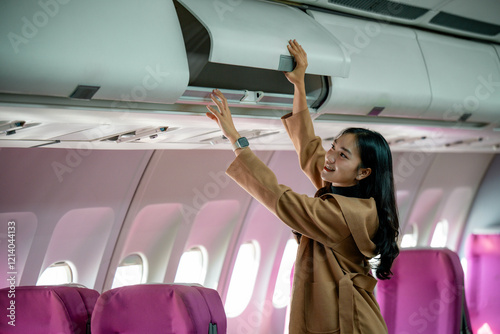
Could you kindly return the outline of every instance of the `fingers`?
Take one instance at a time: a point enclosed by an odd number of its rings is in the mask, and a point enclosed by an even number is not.
[[[219,100],[212,92],[210,95],[211,99],[217,106],[220,112],[222,113],[224,109],[223,103],[220,101]]]
[[[220,116],[220,112],[211,107],[211,106],[208,105],[206,106],[209,111],[210,115],[215,116],[213,117],[218,117]]]
[[[210,95],[211,98],[213,102],[217,105],[219,109],[221,114],[224,112],[229,113],[229,109],[228,107],[227,100],[220,90],[216,89],[214,89]]]
[[[220,90],[216,89],[214,89],[210,95],[213,101],[216,98],[214,97],[218,97],[221,101],[223,105],[223,106],[227,106],[227,101],[225,97]]]
[[[289,44],[287,46],[289,51],[294,57],[297,55],[302,55],[306,56],[306,54],[301,45],[294,39],[295,40],[289,40]]]
[[[307,55],[300,44],[295,40],[290,40],[288,45],[287,46],[290,53],[295,60],[296,64],[296,65],[295,69],[299,68],[301,70],[308,67]]]
[[[212,120],[216,121],[218,120],[216,116],[212,113],[212,111],[208,112],[206,112],[206,116]],[[208,106],[206,107],[210,109]]]
[[[298,44],[298,48],[301,54],[306,57],[307,55],[306,53],[300,44]]]
[[[293,40],[289,40],[289,44],[292,48],[297,49],[299,49],[300,45],[294,38]]]
[[[209,111],[205,114],[212,120],[220,121],[223,119],[231,119],[231,115],[230,111],[228,107],[227,100],[220,90],[214,89],[210,94],[211,101],[216,104],[217,108],[209,105],[206,106]]]
[[[302,46],[295,41],[291,41],[289,46],[288,47],[290,53],[294,58],[296,62],[301,63],[307,64],[307,55]]]
[[[239,134],[236,129],[234,125],[230,111],[228,105],[227,100],[220,90],[215,89],[211,92],[210,96],[213,102],[216,104],[217,108],[214,106],[207,105],[208,112],[206,112],[206,116],[210,119],[216,122],[222,132],[224,136],[233,141],[239,138]]]

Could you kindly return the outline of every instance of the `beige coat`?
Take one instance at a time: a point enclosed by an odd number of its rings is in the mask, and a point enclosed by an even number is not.
[[[369,273],[370,269],[367,259],[375,256],[375,245],[371,240],[378,229],[378,219],[374,198],[367,199],[351,198],[338,195],[328,194],[315,198],[293,192],[289,187],[279,184],[273,172],[248,149],[242,151],[229,167],[226,173],[250,194],[294,230],[302,234],[296,258],[292,295],[289,334],[316,333],[368,333],[372,334],[387,333],[387,329],[373,294],[376,281]],[[293,142],[298,154],[301,168],[319,190],[324,184],[319,174],[323,167],[325,153],[319,137],[315,137],[312,122],[307,109],[295,115],[289,114],[283,117],[283,122]]]

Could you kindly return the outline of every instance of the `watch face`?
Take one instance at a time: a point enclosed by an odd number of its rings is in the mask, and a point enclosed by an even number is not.
[[[241,137],[235,142],[233,146],[233,150],[236,150],[238,148],[243,148],[249,146],[249,143],[246,137]]]
[[[246,137],[243,137],[239,139],[238,142],[240,147],[244,147],[249,146],[249,143]]]

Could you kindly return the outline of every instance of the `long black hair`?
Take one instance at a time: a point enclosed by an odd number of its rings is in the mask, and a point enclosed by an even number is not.
[[[376,270],[376,276],[380,279],[389,279],[392,274],[391,269],[393,261],[399,255],[399,249],[397,243],[397,238],[399,234],[399,222],[395,194],[392,159],[392,155],[388,144],[382,135],[377,132],[362,128],[347,128],[340,133],[339,137],[344,134],[351,134],[355,135],[361,159],[361,163],[360,168],[371,168],[371,174],[359,182],[362,197],[366,198],[373,197],[376,203],[379,221],[379,227],[374,240],[380,258]]]

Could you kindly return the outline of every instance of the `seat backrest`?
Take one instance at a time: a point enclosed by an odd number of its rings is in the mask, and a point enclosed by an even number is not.
[[[90,329],[90,321],[94,306],[99,296],[97,291],[79,286],[20,286],[0,289],[0,307],[7,311],[7,316],[0,317],[0,333],[30,333],[34,334],[57,333],[80,334],[88,333]]]
[[[223,304],[219,294],[216,290],[205,288],[201,286],[193,286],[202,295],[206,302],[209,310],[210,316],[210,320],[211,324],[215,324],[217,328],[217,333],[221,334],[227,332],[227,320]]]
[[[222,302],[217,291],[199,286],[160,284],[145,284],[141,285],[126,286],[106,291],[98,298],[92,317],[92,334],[117,333],[213,333],[225,334],[227,329],[227,322]]]
[[[482,327],[489,327],[491,333],[500,333],[500,234],[473,234],[468,237],[466,245],[467,272],[466,287],[466,293],[470,314],[472,327],[475,333]]]
[[[390,333],[461,333],[461,329],[468,326],[468,318],[464,292],[464,274],[457,254],[448,249],[434,249],[402,249],[395,261],[391,270],[394,274],[390,280],[379,280],[377,287],[377,299]]]

